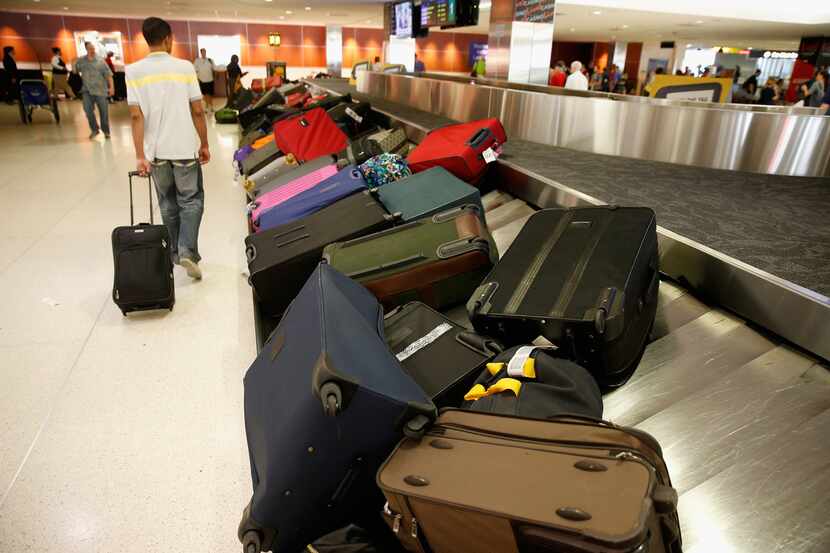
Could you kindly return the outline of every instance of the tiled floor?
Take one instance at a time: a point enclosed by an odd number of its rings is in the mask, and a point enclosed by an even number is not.
[[[79,101],[62,104],[63,123],[57,127],[46,112],[37,113],[34,126],[23,127],[13,106],[0,106],[0,464],[0,551],[81,552],[148,552],[174,549],[206,552],[237,551],[235,527],[251,489],[242,418],[242,375],[255,353],[250,290],[242,274],[243,194],[233,182],[230,163],[236,140],[236,127],[208,125],[213,161],[205,167],[206,207],[200,242],[205,280],[192,283],[180,268],[176,268],[177,302],[173,313],[133,315],[125,319],[111,300],[112,268],[110,233],[115,226],[130,223],[126,173],[133,168],[133,150],[125,104],[112,108],[113,138],[90,140]],[[136,213],[146,218],[147,196],[143,181],[136,184]]]

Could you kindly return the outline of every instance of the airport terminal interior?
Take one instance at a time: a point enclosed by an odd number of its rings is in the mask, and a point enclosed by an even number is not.
[[[615,0],[217,0],[116,3],[93,0],[5,0],[0,3],[0,409],[0,552],[273,551],[277,553],[681,553],[827,553],[830,540],[830,6],[815,1]]]

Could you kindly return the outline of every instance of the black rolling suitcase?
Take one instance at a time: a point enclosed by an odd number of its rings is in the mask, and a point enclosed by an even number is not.
[[[499,343],[462,327],[425,304],[418,302],[410,302],[388,313],[384,321],[387,344],[402,366],[433,400],[437,408],[461,406],[464,397],[487,363],[503,349]]]
[[[271,316],[278,316],[282,314],[321,259],[323,248],[330,243],[355,238],[391,227],[395,219],[387,213],[384,209],[367,191],[349,196],[307,217],[281,226],[249,235],[245,240],[251,284],[262,309]]]
[[[532,215],[511,246],[474,294],[468,304],[470,318],[478,332],[503,339],[507,346],[529,343],[541,335],[560,347],[561,353],[587,368],[602,386],[615,387],[625,382],[639,363],[655,315],[659,282],[658,255],[655,214],[650,208],[605,206],[584,208],[543,210]]]
[[[403,369],[388,349],[384,340],[382,308],[369,291],[322,262],[310,277],[244,377],[244,412],[254,494],[244,513],[237,532],[245,551],[298,552],[316,539],[353,521],[367,529],[382,524],[379,514],[384,502],[374,479],[378,468],[404,435],[420,436],[436,413],[430,399]]]
[[[152,185],[148,176],[150,216],[150,223],[135,224],[132,187],[132,177],[140,175],[136,172],[129,172],[129,178],[131,226],[116,227],[112,233],[114,268],[113,300],[125,316],[129,312],[156,309],[167,309],[172,310],[175,302],[175,293],[169,231],[165,225],[155,225],[153,219]]]
[[[353,103],[350,102],[346,103],[339,103],[327,111],[330,117],[345,134],[351,138],[357,137],[366,131],[371,130],[374,126],[371,114],[371,106],[368,102]]]
[[[252,175],[278,158],[284,155],[279,149],[273,141],[272,141],[248,155],[241,163],[241,174],[248,176]]]

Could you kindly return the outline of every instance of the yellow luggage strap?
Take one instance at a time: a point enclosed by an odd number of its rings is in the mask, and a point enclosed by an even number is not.
[[[495,394],[507,391],[513,392],[518,398],[522,384],[519,380],[511,378],[502,378],[485,390],[484,386],[480,384],[476,384],[472,388],[463,398],[467,401],[474,401]]]

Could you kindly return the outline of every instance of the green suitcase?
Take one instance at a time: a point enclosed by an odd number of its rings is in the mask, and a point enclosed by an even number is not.
[[[436,309],[441,309],[467,301],[498,258],[498,253],[494,242],[482,220],[478,206],[465,205],[407,224],[361,238],[332,244],[325,248],[323,257],[333,267],[367,287],[388,310],[412,301],[420,301]]]
[[[230,108],[223,108],[216,111],[215,114],[215,119],[217,123],[224,124],[233,124],[237,123],[238,117],[238,111]]]

